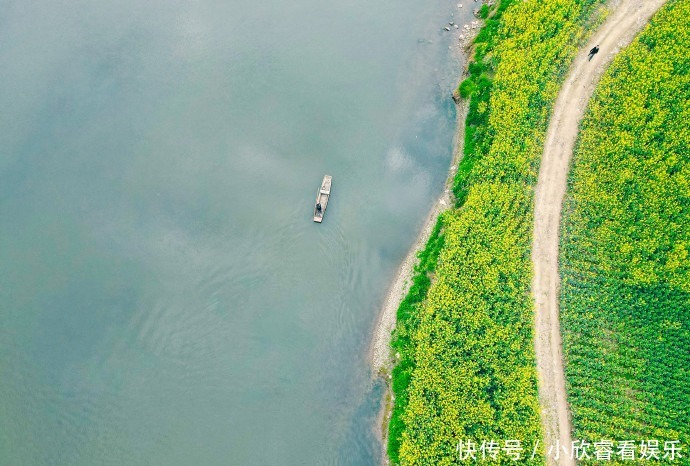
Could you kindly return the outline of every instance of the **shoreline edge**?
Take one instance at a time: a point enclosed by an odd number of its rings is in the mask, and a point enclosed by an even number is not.
[[[379,309],[368,352],[368,359],[374,380],[381,379],[385,385],[375,431],[381,442],[382,449],[381,464],[388,465],[387,444],[388,424],[392,410],[394,399],[390,382],[395,361],[390,344],[396,325],[398,308],[408,292],[411,285],[415,267],[419,262],[418,253],[424,249],[440,215],[454,206],[452,187],[459,163],[463,157],[464,145],[465,124],[469,107],[468,103],[452,95],[457,107],[456,120],[456,129],[453,141],[453,154],[445,182],[443,191],[430,208],[425,220],[414,242],[400,264],[393,280]],[[461,49],[464,64],[459,83],[466,72],[473,48],[472,46]]]

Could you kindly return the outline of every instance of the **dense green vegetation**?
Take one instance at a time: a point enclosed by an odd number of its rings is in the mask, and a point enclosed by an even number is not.
[[[398,455],[404,426],[401,417],[408,404],[408,389],[413,365],[409,349],[412,348],[411,340],[413,331],[418,327],[419,319],[417,308],[426,298],[431,283],[431,279],[436,269],[439,254],[444,244],[444,236],[441,231],[445,214],[440,216],[425,247],[419,254],[419,262],[415,268],[409,291],[399,306],[397,313],[396,330],[391,345],[400,357],[392,371],[392,390],[396,397],[393,405],[389,430],[389,448],[391,459],[395,464],[400,460]]]
[[[669,1],[635,42],[617,57],[602,80],[583,122],[567,195],[561,250],[562,278],[561,310],[569,401],[573,413],[574,439],[657,440],[663,441],[681,440],[684,458],[676,464],[690,464],[690,245],[690,54],[690,1]]]
[[[524,449],[521,464],[543,464],[540,454],[530,460],[532,445],[542,438],[537,397],[532,331],[533,309],[530,293],[531,275],[530,256],[533,188],[551,108],[561,82],[586,28],[597,0],[503,1],[491,10],[485,9],[486,24],[475,41],[475,59],[469,70],[469,79],[461,84],[460,93],[471,98],[465,131],[464,154],[454,185],[458,208],[444,215],[442,245],[436,266],[435,280],[424,279],[424,288],[413,289],[411,300],[401,306],[399,327],[393,344],[401,359],[393,374],[395,405],[389,433],[389,456],[394,464],[415,465],[438,465],[458,463],[456,448],[459,440],[522,440]],[[501,462],[514,463],[504,455]],[[431,247],[438,247],[438,236]]]

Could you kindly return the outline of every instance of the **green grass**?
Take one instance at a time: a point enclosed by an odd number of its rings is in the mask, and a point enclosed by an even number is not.
[[[650,25],[632,45],[618,55],[600,83],[584,119],[571,173],[566,201],[561,249],[562,279],[561,307],[568,394],[573,416],[574,438],[592,440],[605,438],[617,440],[681,440],[686,457],[674,464],[690,464],[690,263],[690,105],[690,1],[670,1],[654,18]]]

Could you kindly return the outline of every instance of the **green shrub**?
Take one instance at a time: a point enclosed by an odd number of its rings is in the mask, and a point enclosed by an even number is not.
[[[463,80],[459,87],[459,93],[462,98],[467,98],[471,96],[475,91],[477,87],[473,80],[469,79]]]
[[[489,13],[490,12],[489,7],[487,4],[483,4],[479,11],[479,16],[481,19],[485,19],[488,17]]]

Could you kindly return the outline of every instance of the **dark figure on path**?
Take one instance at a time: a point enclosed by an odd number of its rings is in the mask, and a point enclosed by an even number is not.
[[[588,56],[588,61],[592,61],[591,60],[596,53],[598,53],[599,49],[599,46],[597,45],[591,49]]]

